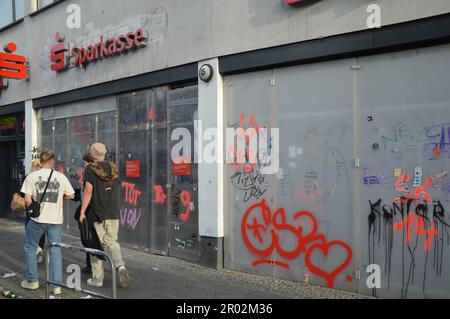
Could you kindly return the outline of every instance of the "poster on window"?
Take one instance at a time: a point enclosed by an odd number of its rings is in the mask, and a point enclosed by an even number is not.
[[[126,161],[126,178],[140,178],[140,161]]]

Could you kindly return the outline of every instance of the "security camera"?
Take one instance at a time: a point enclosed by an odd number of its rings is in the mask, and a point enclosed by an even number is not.
[[[205,64],[201,66],[199,72],[199,77],[202,81],[207,82],[209,82],[213,77],[214,71],[212,66],[208,64]]]

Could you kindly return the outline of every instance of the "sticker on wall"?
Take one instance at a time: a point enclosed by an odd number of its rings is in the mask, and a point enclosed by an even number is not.
[[[126,178],[140,178],[140,161],[126,161]]]
[[[189,176],[192,174],[191,165],[190,163],[184,163],[178,164],[174,163],[173,166],[173,172],[174,176]]]
[[[401,177],[402,173],[402,169],[400,168],[394,168],[394,177]]]
[[[415,170],[415,176],[413,184],[413,187],[418,187],[422,185],[422,181],[423,173],[422,167],[416,167]]]
[[[289,158],[291,159],[289,166],[292,168],[296,168],[297,166],[296,162],[292,160],[295,159],[299,156],[303,155],[303,153],[304,151],[302,147],[297,148],[296,146],[290,146],[288,150],[289,152]]]
[[[376,176],[366,176],[368,177],[364,177],[364,184],[367,185],[371,185],[380,184],[380,179]]]

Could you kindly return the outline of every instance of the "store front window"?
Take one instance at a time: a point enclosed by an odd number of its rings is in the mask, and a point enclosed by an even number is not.
[[[83,185],[84,162],[82,159],[88,150],[89,145],[98,142],[104,143],[110,152],[109,159],[113,159],[116,149],[116,112],[109,112],[69,117],[71,118],[49,119],[43,119],[40,124],[40,135],[39,152],[45,148],[52,149],[56,155],[56,160],[55,169],[61,173],[67,176],[74,189],[81,189]],[[68,230],[76,235],[78,230],[75,220],[73,218],[73,213],[76,209],[77,203],[67,202],[64,208],[66,220],[68,223]]]
[[[0,216],[5,217],[12,217],[16,218],[20,217],[20,213],[15,215],[10,214],[10,199],[13,193],[19,189],[24,179],[25,173],[23,165],[23,161],[25,156],[25,148],[24,131],[20,130],[20,126],[24,119],[24,114],[12,114],[8,115],[0,116],[0,180],[4,182],[0,186],[0,194],[3,194],[0,198]]]
[[[3,117],[0,117],[0,137],[15,136],[16,134],[17,123],[17,119],[16,116],[7,116]]]
[[[53,3],[61,1],[62,0],[36,0],[37,2],[37,9],[39,10]]]
[[[82,158],[92,143],[101,142],[108,148],[108,160],[118,164],[120,178],[120,241],[133,247],[159,254],[175,256],[195,262],[199,257],[198,233],[198,169],[196,164],[189,165],[189,170],[179,172],[172,164],[169,154],[172,146],[171,133],[178,128],[186,128],[194,137],[194,120],[198,107],[197,86],[169,90],[168,86],[127,93],[117,96],[81,102],[40,110],[38,134],[39,138],[38,145],[39,151],[46,148],[52,149],[56,155],[56,170],[66,175],[74,188],[82,188],[85,167]],[[76,236],[80,232],[73,216],[78,204],[67,201],[64,207],[67,232]]]
[[[24,17],[25,13],[25,0],[2,0],[0,3],[0,28],[4,27]]]

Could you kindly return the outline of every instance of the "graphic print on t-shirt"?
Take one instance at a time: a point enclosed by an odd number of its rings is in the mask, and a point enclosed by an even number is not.
[[[42,199],[42,203],[52,203],[56,204],[58,201],[60,186],[61,186],[57,179],[58,178],[52,178],[51,182],[50,182],[45,196],[43,200]],[[43,193],[44,193],[48,178],[44,179],[41,175],[40,177],[39,175],[37,183],[36,181],[35,186],[37,196],[37,200],[40,201]]]

